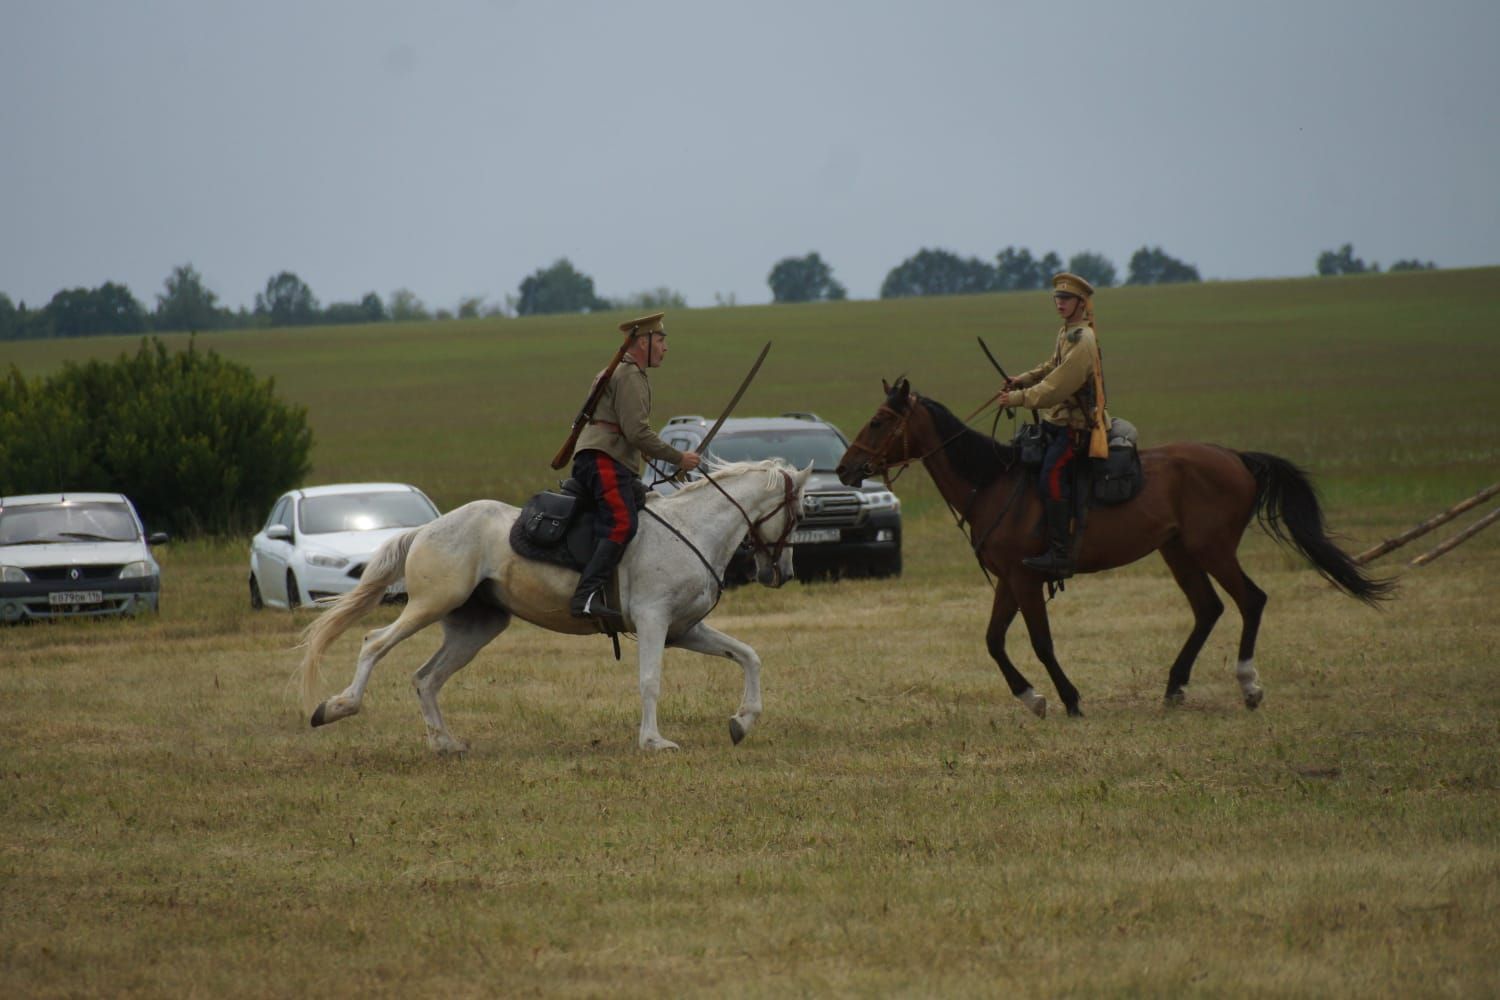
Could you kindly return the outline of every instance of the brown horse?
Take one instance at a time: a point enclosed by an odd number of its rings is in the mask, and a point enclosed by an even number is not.
[[[1243,621],[1236,673],[1247,709],[1256,709],[1264,696],[1252,658],[1266,596],[1241,569],[1236,550],[1253,516],[1273,538],[1302,554],[1332,585],[1369,604],[1389,596],[1392,583],[1368,578],[1327,535],[1317,496],[1305,473],[1284,458],[1196,443],[1179,443],[1141,451],[1145,488],[1128,503],[1091,510],[1076,555],[1078,573],[1115,569],[1159,550],[1193,609],[1194,627],[1169,671],[1165,695],[1168,705],[1181,703],[1195,660],[1224,607],[1209,578],[1217,582],[1236,604]],[[1044,533],[1037,530],[1041,507],[1032,475],[1020,464],[1017,450],[969,428],[938,402],[920,397],[901,378],[844,454],[836,471],[847,485],[920,460],[968,532],[980,564],[997,578],[986,642],[1014,695],[1044,718],[1047,704],[1007,656],[1004,639],[1018,609],[1023,615],[1035,654],[1044,664],[1070,716],[1081,715],[1080,696],[1055,657],[1043,592],[1046,579],[1021,563],[1044,549]]]

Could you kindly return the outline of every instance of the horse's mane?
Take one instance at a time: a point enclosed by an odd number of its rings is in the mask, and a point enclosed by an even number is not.
[[[920,402],[929,412],[940,440],[947,442],[944,452],[956,471],[973,486],[982,487],[992,482],[1001,474],[1009,470],[1015,463],[1015,449],[968,427],[941,403],[927,397],[919,397]]]
[[[711,459],[704,462],[700,468],[720,479],[729,478],[763,471],[766,477],[765,487],[768,491],[781,488],[780,472],[794,473],[798,471],[779,458],[772,458],[757,461],[727,462]],[[699,478],[685,484],[662,500],[671,500],[711,486],[707,478]],[[648,500],[656,499],[652,495]]]

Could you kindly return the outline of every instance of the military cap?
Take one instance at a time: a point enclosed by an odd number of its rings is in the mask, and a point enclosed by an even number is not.
[[[665,313],[657,313],[628,321],[619,325],[620,332],[628,334],[632,333],[647,334],[664,332],[664,327],[662,322]]]
[[[1078,275],[1068,272],[1061,272],[1053,276],[1052,281],[1055,293],[1065,293],[1086,298],[1092,298],[1095,290],[1087,280]]]

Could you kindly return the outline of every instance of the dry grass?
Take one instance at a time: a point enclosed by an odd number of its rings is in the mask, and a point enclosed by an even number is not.
[[[1165,671],[1189,619],[1165,571],[1149,564],[1077,584],[1053,606],[1056,635],[1089,717],[1036,720],[1010,698],[982,647],[986,587],[954,531],[936,515],[913,524],[905,579],[731,592],[715,620],[757,646],[766,661],[767,716],[745,745],[730,747],[725,724],[740,692],[737,671],[720,661],[669,653],[661,722],[686,750],[652,758],[633,749],[638,706],[632,665],[612,662],[605,641],[571,640],[519,625],[491,646],[444,693],[451,725],[475,745],[465,760],[430,756],[406,679],[437,641],[420,635],[381,664],[362,716],[310,732],[288,682],[301,617],[244,610],[236,545],[170,549],[166,610],[159,621],[8,630],[0,687],[3,718],[0,980],[11,994],[596,994],[1059,993],[1485,994],[1500,984],[1492,936],[1500,905],[1492,592],[1500,546],[1484,537],[1406,580],[1400,600],[1378,613],[1338,596],[1260,539],[1248,545],[1250,570],[1272,597],[1259,657],[1268,700],[1257,714],[1240,708],[1231,668],[1237,622],[1231,613],[1205,652],[1183,710],[1160,706]],[[348,680],[356,639],[335,646],[327,690]],[[1017,627],[1017,662],[1046,687]]]

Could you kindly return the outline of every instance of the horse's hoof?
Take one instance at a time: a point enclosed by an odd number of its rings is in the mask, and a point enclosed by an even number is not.
[[[1245,693],[1244,700],[1245,707],[1249,710],[1256,710],[1261,704],[1264,697],[1264,690],[1258,687],[1252,691]]]
[[[1164,700],[1164,704],[1169,707],[1174,707],[1181,706],[1185,701],[1185,691],[1180,688],[1167,691]]]
[[[468,745],[460,740],[450,740],[443,742],[433,742],[430,747],[440,756],[462,756],[467,754],[469,750]]]
[[[1082,718],[1084,715],[1079,704],[1073,704],[1067,705],[1067,714],[1069,717]]]
[[[1038,718],[1045,719],[1047,712],[1047,701],[1045,697],[1038,694],[1032,689],[1028,688],[1018,696],[1025,706],[1035,714]]]
[[[737,745],[744,739],[747,734],[747,730],[741,723],[737,717],[732,717],[729,721],[729,728],[732,744]]]
[[[654,737],[640,742],[641,749],[654,751],[669,750],[680,750],[679,745],[669,740],[659,737]]]
[[[320,703],[312,715],[311,720],[311,727],[316,728],[326,724],[329,720],[326,717],[326,703]]]

